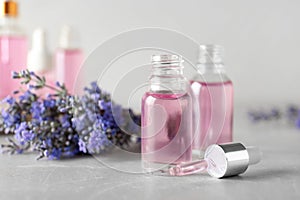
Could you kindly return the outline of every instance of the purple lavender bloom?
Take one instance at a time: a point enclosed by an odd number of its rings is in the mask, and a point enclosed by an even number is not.
[[[91,93],[101,93],[101,91],[97,83],[98,82],[92,82],[91,85],[91,91],[90,89]]]
[[[28,142],[33,140],[35,137],[34,132],[31,130],[24,130],[23,132],[22,130],[22,135],[24,142]]]
[[[299,115],[298,113],[299,109],[297,106],[291,105],[290,105],[287,110],[287,114],[286,114],[288,119],[293,122],[296,120],[297,120],[297,119]]]
[[[71,127],[71,121],[70,120],[71,116],[67,114],[65,114],[61,117],[60,118],[60,122],[63,128],[67,128]]]
[[[87,153],[86,143],[81,139],[80,138],[78,143],[79,147],[79,151],[84,152],[82,153]]]
[[[91,95],[91,94],[95,94],[96,93],[101,94],[101,90],[98,85],[97,82],[92,82],[91,84],[91,88],[87,87],[84,88],[84,89],[87,93]]]
[[[86,115],[85,114],[81,115],[82,116],[72,118],[72,127],[76,129],[79,133],[80,132],[86,127],[87,123],[86,118]]]
[[[9,96],[6,97],[6,98],[2,100],[4,102],[9,104],[10,105],[14,104],[15,103],[15,99],[13,97]]]
[[[98,93],[95,93],[91,94],[91,99],[92,97],[93,101],[98,101],[96,100],[100,99],[101,95]]]
[[[18,122],[20,117],[19,118],[19,114],[13,115],[12,115],[6,111],[4,110],[3,109],[1,114],[4,122],[4,123],[7,127],[11,127],[15,125],[16,122]]]
[[[98,103],[98,105],[101,110],[105,110],[110,109],[111,105],[111,102],[107,102],[104,100],[100,100]]]
[[[36,101],[37,102],[33,102],[31,105],[31,109],[30,110],[32,114],[32,118],[38,120],[38,121],[42,121],[42,114],[44,110],[43,106],[40,102]]]
[[[62,86],[59,81],[56,81],[55,85],[58,87],[61,87]]]
[[[107,147],[111,146],[111,142],[108,140],[107,136],[100,131],[98,130],[93,130],[91,134],[88,143],[87,148],[89,153],[99,153],[106,149],[106,147]]]
[[[92,122],[97,120],[97,114],[94,112],[90,110],[88,110],[86,111],[88,119]]]
[[[55,148],[53,148],[52,151],[49,152],[49,159],[51,160],[55,159],[59,159],[61,157],[62,153],[61,149]]]
[[[20,73],[13,71],[12,73],[12,77],[13,79],[20,78]]]
[[[54,99],[48,98],[44,100],[43,103],[45,108],[54,108],[56,105],[56,100]]]
[[[36,88],[34,85],[30,84],[28,85],[27,86],[28,90],[32,90]]]
[[[15,139],[22,145],[23,145],[28,142],[32,141],[35,137],[35,135],[33,131],[31,129],[30,131],[26,122],[21,122],[23,123],[18,124],[15,131]]]
[[[248,114],[249,119],[253,122],[257,122],[261,120],[262,118],[263,120],[263,115],[260,113],[253,111],[249,111]]]
[[[19,100],[22,101],[28,100],[32,97],[33,93],[28,90],[25,92],[24,93],[24,94],[19,96]]]

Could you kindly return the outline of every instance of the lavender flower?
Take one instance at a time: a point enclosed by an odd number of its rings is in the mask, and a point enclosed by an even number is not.
[[[35,134],[34,134],[33,130],[30,130],[28,124],[27,126],[27,122],[22,122],[19,124],[17,124],[16,129],[14,132],[15,132],[15,139],[22,145],[23,145],[28,142],[30,142],[35,138]]]
[[[125,120],[122,114],[123,110],[121,106],[114,103],[111,99],[109,94],[102,91],[94,81],[89,88],[85,88],[85,94],[77,102],[75,114],[72,120],[73,127],[78,131],[79,135],[79,145],[83,152],[94,153],[100,153],[111,146],[116,145],[122,147],[129,144],[130,135],[128,135],[121,129],[124,124]]]
[[[91,83],[90,87],[85,88],[85,94],[81,96],[70,95],[63,84],[57,82],[55,86],[48,85],[44,77],[40,77],[34,73],[24,69],[24,71],[13,73],[13,78],[21,79],[21,83],[27,85],[27,90],[23,92],[17,91],[13,93],[22,93],[18,98],[9,97],[4,100],[9,106],[2,110],[0,118],[0,131],[2,132],[14,134],[16,142],[9,138],[8,143],[1,145],[2,152],[15,153],[21,153],[28,150],[33,150],[41,152],[37,159],[45,157],[49,159],[56,159],[73,156],[79,153],[100,153],[109,149],[115,145],[123,147],[128,145],[131,137],[125,130],[131,127],[131,134],[139,135],[139,128],[132,125],[140,122],[140,116],[136,115],[130,110],[131,115],[124,115],[129,112],[112,101],[109,94],[101,90],[96,82]],[[49,88],[53,90],[53,94],[50,94],[44,98],[35,94],[35,91],[44,88]]]
[[[300,110],[298,106],[293,105],[289,105],[286,110],[281,110],[278,108],[274,108],[270,110],[264,111],[258,110],[260,111],[253,111],[253,110],[248,112],[248,116],[251,121],[256,123],[259,122],[268,121],[281,120],[285,120],[294,126],[295,126],[298,128],[300,128]]]
[[[267,121],[278,120],[282,118],[282,114],[280,110],[276,108],[272,108],[271,110],[267,111],[261,111],[263,110],[255,111],[253,110],[248,112],[248,117],[252,122]]]

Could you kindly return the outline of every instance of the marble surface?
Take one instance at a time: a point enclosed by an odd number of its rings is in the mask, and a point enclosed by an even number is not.
[[[243,199],[300,199],[300,130],[278,123],[252,126],[248,123],[242,121],[237,118],[235,122],[235,141],[242,141],[246,144],[259,146],[263,152],[263,159],[261,163],[248,169],[245,174],[231,178],[223,179],[215,179],[203,174],[180,177],[152,176],[136,173],[121,172],[120,169],[129,169],[133,166],[140,166],[139,158],[126,158],[117,151],[103,158],[106,164],[98,157],[87,156],[57,161],[42,160],[35,161],[36,153],[30,153],[23,155],[0,155],[0,200],[35,199],[83,199],[87,200],[92,199],[173,199],[220,199],[224,200]],[[2,135],[0,142],[5,142]],[[114,168],[108,167],[107,163]]]

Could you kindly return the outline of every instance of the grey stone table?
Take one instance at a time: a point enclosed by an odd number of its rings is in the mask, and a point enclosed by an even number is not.
[[[235,120],[235,140],[260,147],[264,155],[261,163],[251,168],[244,174],[236,177],[224,179],[215,179],[203,174],[180,177],[153,176],[120,172],[120,168],[129,169],[140,165],[139,159],[133,159],[124,157],[116,151],[103,157],[104,163],[109,163],[114,169],[99,161],[99,157],[88,156],[58,161],[41,160],[35,161],[36,153],[21,155],[0,155],[0,200],[50,199],[82,199],[86,200],[93,199],[165,199],[213,199],[230,200],[237,199],[241,200],[248,199],[300,199],[300,130],[281,124],[276,123],[263,126],[259,125],[252,126],[239,118]],[[4,137],[0,137],[0,142],[4,142]]]

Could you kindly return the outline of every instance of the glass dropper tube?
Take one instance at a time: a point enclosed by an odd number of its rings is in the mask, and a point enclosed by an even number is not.
[[[170,167],[168,171],[170,175],[175,176],[181,176],[188,175],[201,172],[207,170],[208,164],[207,160],[203,159],[204,160],[199,160],[186,163],[175,165],[177,166]]]
[[[193,174],[198,173],[203,171],[207,171],[212,177],[220,178],[237,175],[245,172],[249,165],[253,165],[258,163],[261,159],[261,154],[260,150],[256,147],[246,147],[240,143],[228,143],[226,144],[212,145],[208,147],[205,153],[204,159],[185,163],[178,164],[170,167],[166,170],[161,171],[173,176],[181,176]]]

